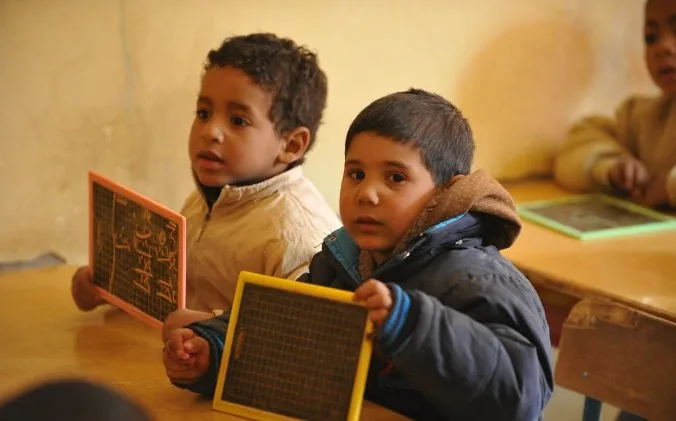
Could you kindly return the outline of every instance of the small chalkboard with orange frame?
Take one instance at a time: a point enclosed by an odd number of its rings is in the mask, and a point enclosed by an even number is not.
[[[186,220],[182,215],[150,199],[96,173],[89,172],[89,220],[90,243],[89,260],[93,281],[103,299],[154,327],[160,327],[169,313],[185,307]]]

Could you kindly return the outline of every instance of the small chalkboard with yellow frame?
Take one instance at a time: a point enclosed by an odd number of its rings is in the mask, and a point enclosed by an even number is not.
[[[246,272],[242,272],[239,277],[226,335],[223,355],[213,402],[214,409],[256,420],[305,420],[350,421],[359,419],[372,348],[370,334],[373,330],[366,308],[353,300],[352,292]]]

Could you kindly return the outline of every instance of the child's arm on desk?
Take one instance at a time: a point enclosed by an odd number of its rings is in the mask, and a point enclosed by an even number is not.
[[[676,166],[668,171],[658,174],[651,179],[644,193],[638,198],[637,202],[648,207],[656,207],[667,206],[672,208],[676,208]]]
[[[188,328],[174,329],[169,335],[163,350],[163,361],[167,375],[172,382],[180,387],[199,387],[201,378],[213,363],[210,359],[210,347],[206,340],[199,336],[192,330]]]
[[[167,374],[174,385],[191,391],[195,393],[212,396],[215,390],[224,346],[224,339],[229,319],[229,312],[222,315],[191,324],[185,328],[176,329],[169,334],[163,354],[163,360]]]
[[[631,134],[630,119],[635,103],[634,99],[630,98],[621,104],[617,111],[614,119],[600,116],[588,117],[577,123],[571,128],[566,139],[557,154],[554,165],[554,179],[565,188],[574,191],[587,191],[614,187],[611,183],[611,169],[619,167],[621,161],[628,161],[635,154],[635,140]],[[632,187],[623,190],[631,192],[634,184],[632,180]],[[637,173],[636,180],[641,181],[641,175]],[[643,178],[648,178],[646,173]]]

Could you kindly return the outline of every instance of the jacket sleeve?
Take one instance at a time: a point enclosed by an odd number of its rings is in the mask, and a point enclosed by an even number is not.
[[[596,116],[586,118],[574,125],[570,130],[555,158],[554,167],[554,177],[557,183],[567,189],[574,191],[590,191],[609,188],[608,174],[611,167],[623,156],[636,154],[636,142],[631,127],[631,117],[635,104],[635,98],[630,98],[621,104],[617,111],[614,119],[606,117]]]
[[[230,316],[230,312],[226,311],[223,315],[191,324],[185,327],[192,329],[198,335],[206,340],[209,344],[210,360],[209,368],[205,374],[196,381],[192,383],[172,383],[177,387],[189,390],[195,393],[209,396],[213,396],[215,390],[223,353],[225,337]]]
[[[462,412],[472,419],[523,421],[538,420],[552,393],[553,381],[550,352],[549,334],[543,312],[535,301],[537,297],[519,298],[511,291],[497,289],[491,285],[506,281],[493,276],[480,283],[470,281],[453,289],[453,296],[460,294],[470,298],[460,305],[462,312],[443,303],[438,299],[417,290],[406,291],[391,283],[394,303],[389,315],[379,334],[380,350],[438,410],[449,417]],[[467,289],[464,293],[456,289]]]
[[[314,255],[310,262],[308,271],[297,277],[297,281],[300,282],[318,285],[327,286],[330,281],[335,278],[335,273],[327,262],[326,254],[323,250]]]

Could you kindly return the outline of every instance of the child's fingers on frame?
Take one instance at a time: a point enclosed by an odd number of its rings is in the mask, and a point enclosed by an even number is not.
[[[392,300],[389,291],[386,293],[380,292],[376,294],[370,296],[366,299],[365,304],[368,309],[374,309],[389,308],[392,304]]]
[[[381,310],[376,310],[369,312],[369,316],[372,322],[377,325],[379,326],[383,324],[387,318],[388,314],[389,314],[388,310],[384,309],[379,309]]]
[[[372,295],[376,294],[380,291],[382,291],[382,287],[388,288],[379,281],[373,279],[369,279],[358,288],[355,292],[355,298],[358,300],[365,300]]]
[[[391,293],[387,285],[379,281],[375,281],[374,284],[375,291],[376,291],[378,295],[390,297]]]
[[[365,301],[367,306],[380,306],[389,307],[392,303],[392,294],[389,289],[385,284],[381,283],[381,284],[374,286],[374,288],[369,295],[365,297]]]

